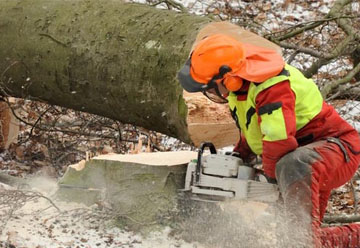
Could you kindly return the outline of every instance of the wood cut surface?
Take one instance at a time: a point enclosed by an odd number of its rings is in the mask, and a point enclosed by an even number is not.
[[[177,151],[173,152],[158,152],[150,153],[128,154],[109,154],[97,156],[91,159],[98,160],[108,160],[126,162],[155,166],[171,166],[184,164],[188,164],[192,160],[197,158],[197,153],[190,151]]]
[[[81,161],[75,164],[69,165],[69,167],[70,167],[76,170],[76,171],[80,171],[85,168],[86,162],[85,160],[81,160]]]
[[[215,147],[219,148],[235,144],[239,138],[239,131],[236,126],[235,122],[232,118],[227,104],[217,104],[210,101],[201,93],[189,93],[184,90],[183,95],[184,99],[188,107],[188,117],[187,115],[188,130],[191,139],[196,147],[205,141],[214,143]]]
[[[4,102],[0,102],[0,149],[4,149],[8,139],[9,130],[10,120],[11,119],[10,116],[8,107],[6,103]]]
[[[12,113],[6,102],[1,102],[0,105],[0,149],[7,149],[11,143],[15,141],[17,138],[19,130],[19,123]],[[12,102],[16,100],[12,98],[8,101]]]

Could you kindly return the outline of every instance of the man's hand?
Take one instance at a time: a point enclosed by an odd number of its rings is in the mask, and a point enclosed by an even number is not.
[[[234,153],[238,153],[240,158],[246,163],[252,164],[251,163],[256,160],[256,156],[251,150],[248,145],[244,136],[242,135],[236,145],[233,150]]]

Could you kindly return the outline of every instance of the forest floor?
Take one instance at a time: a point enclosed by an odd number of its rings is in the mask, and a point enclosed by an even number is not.
[[[18,99],[12,106],[15,110],[20,128],[18,138],[6,150],[0,151],[0,171],[19,178],[31,178],[31,189],[12,188],[8,185],[0,184],[0,247],[23,248],[94,248],[98,247],[165,248],[260,247],[286,247],[277,243],[275,231],[284,219],[273,213],[275,208],[269,208],[259,203],[242,203],[238,206],[228,205],[224,206],[224,212],[238,210],[232,219],[215,217],[205,211],[187,225],[188,233],[184,236],[176,235],[170,227],[155,231],[145,236],[114,224],[113,215],[100,205],[87,206],[76,203],[62,202],[53,197],[57,187],[57,182],[69,165],[79,162],[89,156],[111,153],[126,153],[153,152],[175,150],[192,150],[196,149],[169,137],[131,125],[127,125],[105,118],[32,101]],[[289,1],[276,0],[265,4],[259,0],[255,5],[250,1],[230,1],[241,5],[240,9],[247,13],[252,13],[256,21],[269,29],[273,27],[278,28],[284,24],[292,24],[298,20],[314,19],[318,11],[324,13],[328,12],[327,4],[332,1],[302,1],[300,5]],[[333,191],[327,207],[327,215],[345,214],[350,215],[359,215],[360,211],[357,207],[360,181],[353,181]],[[203,15],[211,13],[225,19],[237,14],[229,5],[225,5],[225,14],[218,13],[222,6],[220,1],[186,1],[181,1],[186,6],[192,8],[196,14]],[[360,102],[343,100],[334,104],[341,115],[360,131]],[[270,16],[273,10],[282,12]],[[264,13],[258,13],[258,9],[263,9]],[[138,0],[137,2],[154,2]],[[310,7],[311,11],[304,11]]]
[[[178,236],[169,226],[145,236],[114,224],[113,215],[100,205],[87,206],[79,204],[58,201],[54,196],[57,186],[57,181],[63,174],[67,166],[85,158],[90,151],[96,155],[112,152],[125,153],[133,153],[150,151],[185,150],[195,149],[174,139],[141,129],[125,125],[121,126],[123,140],[116,139],[119,129],[113,128],[105,128],[99,129],[98,125],[113,127],[120,124],[107,119],[82,113],[56,108],[56,111],[50,111],[43,122],[40,131],[20,121],[19,139],[0,154],[0,170],[14,176],[30,178],[30,189],[12,188],[8,185],[0,184],[0,247],[52,247],[56,248],[77,247],[141,247],[145,248],[156,247],[173,248],[233,247],[233,242],[242,242],[243,247],[251,247],[256,242],[256,247],[277,247],[274,229],[279,223],[278,217],[258,203],[242,203],[236,207],[243,213],[231,219],[216,219],[211,215],[202,215],[192,220],[187,236]],[[352,186],[350,182],[332,192],[327,211],[329,215],[343,214],[352,215],[360,213],[356,206],[359,192],[359,181],[355,181]],[[358,102],[343,102],[337,107],[340,114],[344,109],[346,114],[351,110],[351,115],[345,118],[353,118],[356,126],[360,111]],[[19,117],[28,120],[36,109],[43,109],[46,105],[34,102],[21,102],[22,109],[28,111],[19,111]],[[54,119],[66,127],[67,132],[49,130]],[[60,121],[67,118],[78,125],[66,125]],[[233,235],[234,230],[243,235]],[[225,209],[235,209],[227,207]]]

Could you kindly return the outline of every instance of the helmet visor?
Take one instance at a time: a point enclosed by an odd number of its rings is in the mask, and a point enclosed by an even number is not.
[[[217,86],[217,85],[213,88],[208,89],[204,91],[203,92],[203,93],[207,98],[213,102],[220,104],[224,104],[228,103],[228,101],[220,92]]]

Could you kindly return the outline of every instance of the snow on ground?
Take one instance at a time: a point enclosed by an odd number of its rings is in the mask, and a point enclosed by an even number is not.
[[[101,248],[110,247],[114,247],[153,248],[151,247],[167,248],[174,247],[191,248],[200,247],[195,244],[188,244],[183,241],[170,238],[168,235],[170,229],[166,229],[162,232],[153,233],[150,237],[144,238],[135,234],[116,227],[108,228],[97,226],[101,220],[97,215],[92,215],[92,209],[88,209],[83,206],[77,206],[73,204],[69,204],[61,203],[60,207],[65,210],[61,213],[59,213],[53,209],[44,210],[26,213],[27,210],[31,211],[32,208],[36,209],[43,203],[39,202],[35,204],[27,204],[21,211],[18,218],[11,220],[3,231],[3,234],[0,239],[4,241],[6,240],[11,244],[18,248],[29,248],[33,247],[40,248],[83,247],[97,247]]]
[[[160,232],[155,232],[146,237],[141,236],[113,225],[113,219],[97,205],[89,207],[81,204],[56,201],[53,201],[59,210],[54,207],[47,198],[41,198],[33,201],[29,201],[19,209],[14,212],[12,217],[7,223],[4,229],[0,230],[0,248],[6,242],[18,248],[66,248],[70,247],[99,248],[113,248],[111,247],[133,248],[203,248],[197,244],[191,244],[175,238],[169,237],[170,228],[166,228]],[[56,182],[50,179],[36,178],[31,185],[37,188],[32,188],[50,197],[56,190]],[[0,220],[4,220],[2,213],[0,209]],[[0,185],[0,194],[4,193],[3,189]],[[0,227],[5,224],[1,222]]]
[[[338,108],[337,109],[338,113],[346,120],[360,133],[360,101],[358,101],[348,100],[344,105]]]
[[[63,203],[55,203],[62,209],[62,213],[51,207],[49,209],[45,199],[40,201],[29,203],[20,210],[16,218],[10,220],[4,230],[0,240],[6,241],[18,248],[51,248],[74,247],[91,247],[108,248],[112,247],[135,248],[173,248],[177,247],[186,248],[191,248],[200,247],[195,244],[190,244],[180,240],[173,239],[168,236],[169,228],[161,232],[157,232],[146,238],[144,238],[131,232],[115,227],[110,228],[106,227],[107,222],[102,223],[101,216],[96,215],[96,209],[88,208],[82,205]]]

